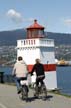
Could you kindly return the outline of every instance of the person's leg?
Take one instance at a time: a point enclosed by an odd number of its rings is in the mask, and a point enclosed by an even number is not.
[[[36,79],[36,83],[34,96],[38,96],[39,92],[38,94],[38,89],[39,81],[37,77]]]
[[[20,83],[20,78],[17,78],[16,76],[15,81],[17,88],[18,94],[20,91],[21,86]]]
[[[39,84],[39,80],[40,79],[36,78],[36,86],[40,85]]]
[[[44,85],[44,82],[42,78],[40,81],[41,85]]]
[[[44,99],[46,99],[47,95],[47,90],[45,84],[43,80],[43,78],[40,80],[42,92],[44,93]]]

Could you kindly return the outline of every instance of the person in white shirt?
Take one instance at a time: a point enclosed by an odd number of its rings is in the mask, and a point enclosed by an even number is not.
[[[18,94],[20,93],[20,87],[21,89],[20,81],[23,77],[25,81],[26,80],[27,80],[28,69],[26,63],[24,62],[22,57],[20,56],[19,56],[17,61],[14,65],[14,67],[12,72],[12,76],[16,77],[15,78],[16,86],[17,86]]]

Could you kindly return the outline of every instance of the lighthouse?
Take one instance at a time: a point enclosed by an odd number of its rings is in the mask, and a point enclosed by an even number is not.
[[[55,50],[54,41],[55,40],[46,38],[45,39],[44,28],[42,25],[38,24],[37,20],[34,20],[34,23],[25,29],[27,29],[27,34],[26,39],[23,39],[17,40],[17,57],[20,56],[22,56],[24,61],[25,61],[28,67],[29,71],[30,72],[32,68],[35,63],[35,59],[39,58],[41,61],[42,64],[43,62],[45,73],[45,77],[44,81],[47,88],[47,89],[52,90],[57,88],[57,83],[56,68],[55,59],[55,55],[54,48]]]

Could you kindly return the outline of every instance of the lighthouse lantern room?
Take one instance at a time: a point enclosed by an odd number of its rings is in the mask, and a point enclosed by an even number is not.
[[[29,26],[27,29],[27,37],[28,38],[24,39],[17,40],[17,57],[20,56],[22,56],[24,61],[25,61],[28,67],[28,68],[30,72],[32,68],[35,63],[35,59],[38,58],[42,61],[40,62],[43,63],[45,71],[45,77],[44,81],[47,88],[48,89],[50,90],[55,89],[57,88],[57,84],[56,69],[55,59],[54,44],[54,40],[52,39],[45,38],[44,31],[44,27],[38,24],[36,19],[35,21],[34,19],[34,21],[33,25]],[[32,82],[34,82],[33,80],[32,78]]]

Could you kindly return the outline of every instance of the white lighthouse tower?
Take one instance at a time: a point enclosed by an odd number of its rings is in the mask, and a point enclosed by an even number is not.
[[[54,41],[53,39],[49,39],[45,38],[44,33],[44,27],[38,24],[36,19],[35,21],[34,19],[34,24],[28,27],[27,30],[27,37],[28,38],[24,39],[17,40],[17,57],[20,56],[22,56],[24,61],[25,61],[28,67],[28,68],[30,72],[35,62],[35,59],[38,58],[42,61],[40,62],[43,63],[45,71],[45,81],[44,79],[47,89],[52,90],[57,88],[57,84],[56,69],[55,59],[54,46]]]

